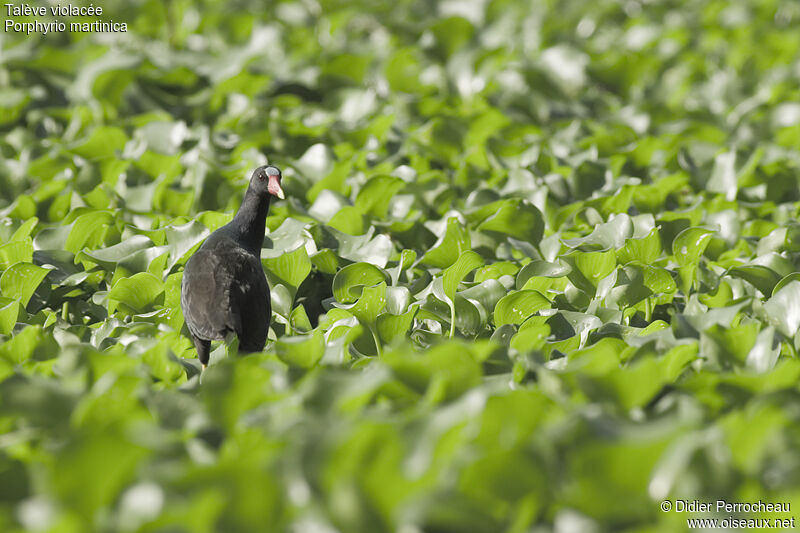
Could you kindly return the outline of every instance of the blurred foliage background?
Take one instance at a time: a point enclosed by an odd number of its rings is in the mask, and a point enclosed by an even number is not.
[[[127,33],[0,34],[0,531],[295,532],[632,532],[685,530],[685,515],[660,511],[661,499],[788,502],[800,509],[800,334],[800,226],[796,223],[800,198],[800,4],[794,1],[510,0],[410,1],[109,1],[98,20],[127,23]],[[200,385],[194,351],[182,332],[179,292],[183,262],[209,233],[232,218],[253,168],[268,161],[283,168],[287,201],[273,204],[262,258],[272,289],[274,324],[266,353],[235,358],[220,344]]]

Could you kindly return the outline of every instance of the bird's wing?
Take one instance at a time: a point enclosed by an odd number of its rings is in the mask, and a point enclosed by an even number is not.
[[[250,253],[244,253],[236,263],[237,267],[237,279],[238,283],[231,287],[229,296],[231,309],[235,319],[240,325],[240,329],[236,330],[239,340],[240,349],[244,351],[261,351],[264,347],[267,337],[271,312],[269,288],[260,259]]]
[[[223,338],[227,332],[233,330],[231,323],[229,299],[230,287],[233,277],[223,255],[206,250],[200,249],[188,260],[183,273],[181,296],[181,304],[186,324],[190,332],[196,337],[203,340],[214,340]]]

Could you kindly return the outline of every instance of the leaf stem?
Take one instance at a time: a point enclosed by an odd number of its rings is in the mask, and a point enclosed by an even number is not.
[[[382,352],[381,343],[378,335],[376,330],[372,326],[368,328],[370,331],[374,340],[377,352],[377,355],[379,358],[382,357]]]

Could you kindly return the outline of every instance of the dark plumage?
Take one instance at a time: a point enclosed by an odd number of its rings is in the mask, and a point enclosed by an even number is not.
[[[215,231],[188,260],[184,270],[181,289],[181,304],[186,324],[198,353],[198,357],[204,368],[208,364],[211,341],[225,338],[230,333],[237,334],[240,350],[247,352],[262,350],[266,342],[271,314],[270,293],[260,259],[260,252],[265,232],[265,221],[272,195],[283,199],[280,170],[273,166],[261,166],[254,171],[241,206],[231,222]]]

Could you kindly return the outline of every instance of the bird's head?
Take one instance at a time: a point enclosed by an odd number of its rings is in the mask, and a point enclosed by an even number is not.
[[[266,192],[283,200],[285,196],[281,186],[281,171],[276,166],[269,165],[259,167],[255,170],[251,179],[250,186],[260,193]]]

